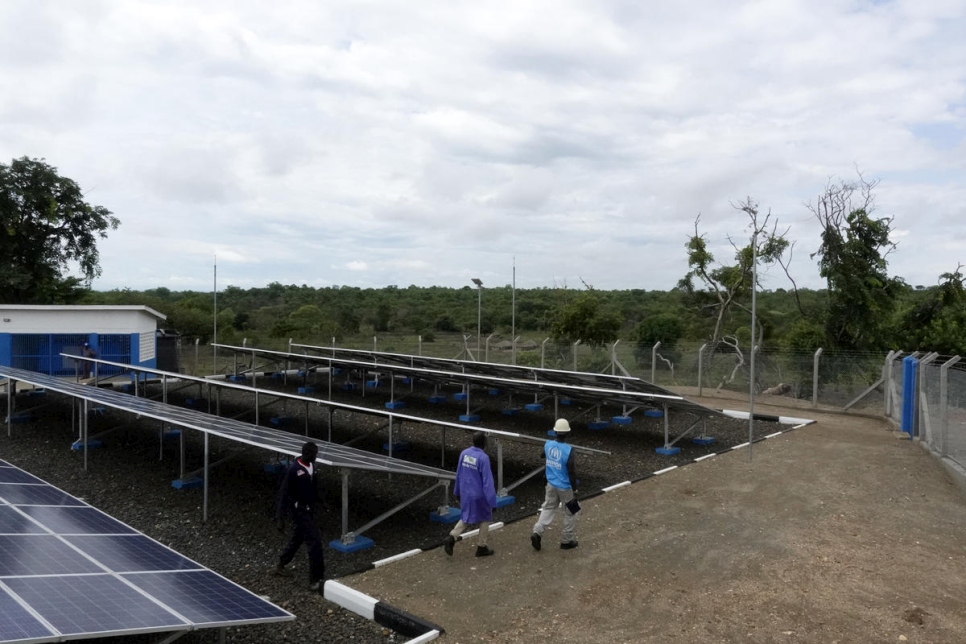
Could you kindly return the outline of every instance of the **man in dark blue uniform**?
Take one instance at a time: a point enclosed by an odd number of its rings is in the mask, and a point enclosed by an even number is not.
[[[306,442],[302,447],[301,456],[295,459],[287,470],[279,490],[276,506],[276,519],[279,529],[284,531],[284,522],[286,515],[293,519],[293,528],[290,540],[280,555],[278,563],[274,571],[276,575],[289,577],[293,574],[285,568],[293,559],[303,542],[306,546],[309,560],[309,589],[315,591],[319,591],[324,580],[324,553],[321,535],[314,513],[321,504],[318,492],[315,463],[318,453],[318,446],[313,442]]]

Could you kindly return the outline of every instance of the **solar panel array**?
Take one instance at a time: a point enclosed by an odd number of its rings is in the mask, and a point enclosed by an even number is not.
[[[259,426],[194,410],[186,409],[108,389],[79,384],[35,372],[0,366],[0,374],[17,381],[21,381],[101,405],[217,436],[241,443],[293,456],[300,455],[304,437],[281,430]],[[452,472],[315,439],[319,447],[318,463],[338,467],[389,473],[408,474],[450,480],[455,477]]]
[[[366,351],[292,344],[292,346],[320,352],[316,355],[291,353],[226,345],[216,346],[244,354],[255,355],[277,360],[300,361],[315,361],[326,364],[409,375],[433,382],[466,382],[488,387],[496,387],[516,394],[527,395],[542,392],[595,404],[605,403],[636,407],[666,408],[703,417],[720,415],[720,411],[692,402],[673,392],[639,379],[631,377],[545,369],[530,367]]]
[[[94,637],[159,632],[172,632],[293,620],[295,616],[80,500],[4,461],[0,461],[0,642],[53,642]]]

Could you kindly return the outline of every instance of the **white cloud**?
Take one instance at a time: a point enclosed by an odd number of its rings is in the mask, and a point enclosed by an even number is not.
[[[600,288],[670,289],[687,270],[684,246],[698,214],[710,242],[727,254],[727,235],[740,238],[748,222],[732,205],[750,196],[791,229],[800,284],[821,285],[811,253],[818,246],[817,225],[804,206],[832,178],[853,179],[857,166],[867,178],[881,178],[877,199],[882,214],[894,216],[899,251],[890,256],[890,270],[915,284],[928,284],[963,260],[966,144],[966,4],[962,0],[859,2],[849,0],[716,2],[701,0],[684,12],[675,4],[625,1],[498,3],[295,2],[276,6],[244,0],[67,3],[13,0],[0,5],[0,82],[17,90],[0,94],[0,158],[42,157],[79,182],[92,202],[110,208],[123,223],[101,246],[103,273],[97,288],[210,288],[212,259],[217,251],[220,282],[252,287],[270,282],[360,285],[464,285],[474,275],[488,284],[509,283],[514,256],[520,287],[591,283]]]

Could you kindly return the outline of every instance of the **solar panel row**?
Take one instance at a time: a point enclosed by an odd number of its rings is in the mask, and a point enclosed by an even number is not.
[[[187,630],[292,620],[295,616],[159,543],[97,509],[6,462],[0,460],[0,642],[50,642],[93,637]]]

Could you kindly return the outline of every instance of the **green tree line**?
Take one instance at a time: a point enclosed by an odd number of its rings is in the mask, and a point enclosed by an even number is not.
[[[621,339],[636,343],[641,350],[658,342],[668,349],[680,342],[710,343],[712,352],[753,346],[809,351],[819,348],[851,351],[924,350],[966,355],[966,289],[961,265],[939,276],[935,286],[914,288],[888,273],[888,256],[897,247],[891,239],[893,218],[876,215],[874,182],[859,176],[857,180],[829,181],[817,198],[805,205],[822,229],[810,255],[826,288],[800,289],[788,267],[796,244],[810,241],[789,239],[777,220],[750,197],[733,205],[747,223],[740,236],[729,237],[733,252],[727,258],[715,257],[696,217],[693,234],[681,244],[689,270],[670,291],[545,288],[513,290],[510,285],[496,288],[396,287],[366,289],[344,286],[317,288],[277,283],[249,290],[230,286],[217,294],[217,324],[219,341],[297,338],[300,342],[325,344],[332,338],[388,333],[420,335],[430,341],[434,333],[535,334],[562,344],[581,343],[597,348]],[[0,167],[0,302],[39,304],[70,303],[147,305],[167,315],[171,330],[208,342],[215,331],[215,294],[167,289],[92,291],[89,284],[101,273],[97,243],[121,223],[107,208],[87,204],[78,185],[41,159],[23,157]],[[783,269],[788,288],[762,290],[757,268]]]

